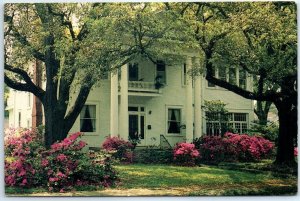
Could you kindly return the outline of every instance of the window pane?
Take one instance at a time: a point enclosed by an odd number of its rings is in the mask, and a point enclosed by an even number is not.
[[[180,111],[180,109],[169,109],[168,112],[168,133],[180,133],[180,118],[181,120],[180,114],[181,116]]]
[[[241,121],[245,122],[246,120],[246,114],[244,113],[235,113],[234,116],[234,121]]]
[[[166,78],[165,63],[162,61],[158,61],[156,65],[157,71],[157,75],[156,79],[159,80],[160,83],[166,83]]]
[[[230,69],[229,67],[229,83],[234,84],[236,84],[236,69],[231,67]]]
[[[239,86],[244,89],[246,89],[246,74],[245,70],[241,69],[239,69]]]
[[[140,126],[141,132],[140,133],[141,139],[144,139],[144,116],[140,116]]]
[[[96,106],[94,105],[85,105],[82,109],[80,115],[80,131],[83,132],[95,132],[96,130]]]
[[[219,68],[219,79],[226,81],[226,69],[224,66],[223,68]]]
[[[128,67],[129,71],[129,81],[138,81],[138,64],[136,63],[132,64],[129,64],[129,69]]]
[[[128,107],[128,111],[138,111],[138,107]]]

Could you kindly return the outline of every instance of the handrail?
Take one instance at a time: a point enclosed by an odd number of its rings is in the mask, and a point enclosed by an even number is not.
[[[172,147],[169,142],[163,134],[160,134],[160,146],[166,148],[172,148]],[[167,146],[163,146],[163,142],[164,144]]]

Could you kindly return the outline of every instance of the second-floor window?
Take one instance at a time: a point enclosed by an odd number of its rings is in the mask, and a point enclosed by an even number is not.
[[[85,105],[82,109],[80,115],[80,132],[96,132],[96,105]]]
[[[221,80],[223,80],[230,83],[230,84],[237,85],[242,88],[245,89],[247,89],[247,74],[245,70],[241,68],[231,67],[227,68],[225,67],[221,67],[217,69],[213,69],[213,76]],[[209,82],[208,83],[208,87],[216,87],[215,85]]]
[[[138,64],[139,63],[130,63],[128,69],[129,73],[128,71],[129,79],[128,77],[129,81],[137,81],[139,80],[139,76],[138,73],[139,75],[138,69],[139,71]]]
[[[162,61],[157,61],[156,67],[157,73],[157,78],[159,78],[161,83],[165,84],[166,82],[166,66],[164,62]]]

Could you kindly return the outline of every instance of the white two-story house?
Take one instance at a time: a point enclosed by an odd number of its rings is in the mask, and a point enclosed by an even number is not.
[[[162,140],[166,140],[172,146],[178,142],[187,141],[191,142],[194,139],[206,135],[217,134],[219,131],[216,123],[207,121],[205,112],[203,108],[204,100],[220,100],[227,104],[226,107],[231,114],[230,124],[237,132],[242,133],[246,132],[254,118],[253,109],[253,101],[245,99],[227,90],[213,85],[205,80],[204,76],[200,76],[192,78],[187,72],[194,66],[200,66],[199,57],[195,54],[186,55],[186,60],[180,64],[172,65],[167,65],[162,59],[155,64],[144,58],[139,58],[123,66],[116,72],[111,72],[106,79],[101,79],[99,87],[94,88],[90,93],[85,105],[70,132],[75,132],[80,131],[84,133],[83,139],[87,142],[89,147],[99,147],[108,135],[115,136],[119,136],[124,139],[137,135],[139,135],[141,140],[139,146],[156,145],[161,144]],[[33,96],[25,92],[17,92],[11,89],[11,95],[8,102],[8,108],[10,112],[9,123],[11,127],[31,127],[31,113]],[[215,69],[216,76],[220,78],[236,84],[249,90],[252,90],[252,79],[241,69],[237,67],[229,67],[221,70]]]

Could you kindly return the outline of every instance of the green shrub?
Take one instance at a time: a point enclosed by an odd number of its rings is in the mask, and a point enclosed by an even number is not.
[[[134,150],[133,161],[133,162],[137,163],[152,164],[167,164],[172,163],[173,159],[173,153],[172,149],[161,149],[157,147],[147,147],[147,148],[139,150]]]

